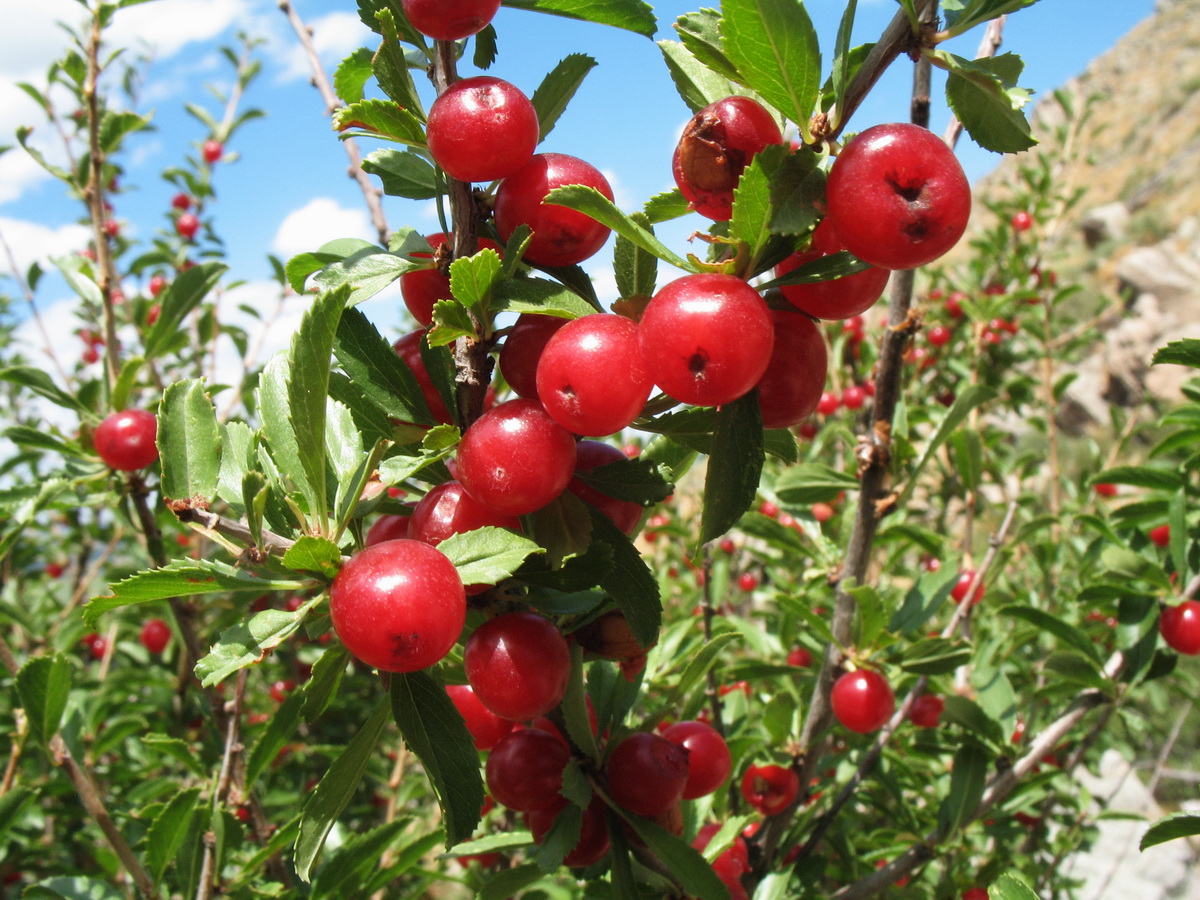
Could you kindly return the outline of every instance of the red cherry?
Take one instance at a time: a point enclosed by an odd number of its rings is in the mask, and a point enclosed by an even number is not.
[[[773,502],[765,499],[759,506],[759,512],[763,515],[769,518],[778,518],[780,511],[778,505]]]
[[[445,424],[451,423],[450,413],[427,371],[421,356],[422,341],[425,335],[424,331],[415,331],[400,338],[393,345],[395,351],[408,366],[413,374],[435,421]]]
[[[948,315],[955,319],[959,319],[963,317],[965,313],[962,307],[962,301],[968,299],[966,294],[960,291],[954,291],[946,298],[945,307]]]
[[[451,685],[446,688],[447,693],[464,720],[477,749],[485,751],[493,749],[498,742],[512,731],[513,722],[495,715],[483,705],[469,685]]]
[[[175,225],[176,233],[185,240],[189,241],[193,240],[199,230],[201,224],[199,218],[194,214],[189,212],[185,212],[176,219]]]
[[[735,552],[736,546],[734,542],[731,538],[726,537],[721,540],[719,544],[719,548],[724,554],[731,555]]]
[[[766,370],[756,385],[765,428],[781,428],[796,425],[816,410],[826,381],[828,364],[825,341],[818,326],[807,316],[798,312],[774,309],[771,313],[774,332],[773,346]]]
[[[945,705],[944,701],[940,696],[931,694],[923,694],[916,698],[909,711],[909,719],[916,726],[922,728],[934,728],[938,726]]]
[[[771,764],[762,766],[752,765],[746,770],[741,783],[742,794],[747,803],[765,816],[775,815],[785,810],[795,799],[799,791],[799,778],[794,770],[777,765]]]
[[[770,362],[774,339],[774,327],[770,311],[757,291],[743,280],[729,275],[707,273],[685,276],[667,284],[648,303],[641,319],[639,338],[643,360],[655,384],[674,399],[695,405],[719,406],[739,398],[758,383]]]
[[[567,489],[576,496],[599,509],[625,534],[631,535],[642,518],[643,508],[640,504],[611,497],[576,477],[572,477]],[[602,465],[627,458],[624,453],[611,445],[596,441],[584,440],[576,443],[576,457],[575,472],[587,472]]]
[[[471,531],[488,525],[522,531],[520,521],[516,517],[499,514],[480,504],[468,495],[460,482],[450,481],[434,487],[416,505],[408,523],[409,537],[436,546],[451,535]],[[481,584],[466,586],[467,594],[475,594],[487,589],[492,585]]]
[[[402,0],[404,12],[411,25],[422,33],[437,40],[453,41],[468,37],[479,32],[489,24],[500,6],[500,0]]]
[[[972,605],[977,605],[982,601],[984,587],[982,581],[976,579],[976,571],[971,569],[961,571],[954,587],[951,592],[951,597],[956,604],[961,602],[965,599],[973,581],[977,581],[972,597]]]
[[[87,644],[89,651],[91,657],[96,660],[102,660],[108,649],[108,640],[96,634]]]
[[[220,161],[224,154],[224,149],[222,143],[213,139],[209,139],[203,144],[202,153],[205,162],[211,165]]]
[[[499,355],[499,368],[505,380],[516,394],[527,399],[537,399],[536,371],[542,352],[552,336],[570,320],[554,316],[533,314],[521,314],[506,338]]]
[[[821,502],[817,502],[812,505],[811,509],[813,517],[817,522],[822,523],[830,520],[835,514],[835,510],[831,505]]]
[[[835,392],[823,392],[820,397],[815,411],[822,416],[828,416],[834,414],[841,405],[842,400]]]
[[[360,552],[346,563],[332,583],[329,605],[333,628],[349,652],[368,665],[385,671],[410,672],[425,668],[442,659],[456,643],[466,618],[466,595],[456,569],[444,555],[424,542],[404,539],[379,543]]]
[[[417,322],[426,328],[431,324],[434,304],[439,300],[452,298],[449,278],[440,266],[406,272],[400,279],[400,290],[406,306]],[[434,233],[425,238],[435,253],[449,254],[454,239],[444,233]],[[482,237],[478,242],[478,249],[491,249],[500,253],[502,248],[496,242]],[[434,258],[434,253],[415,252],[410,255],[415,258]]]
[[[130,409],[110,414],[96,429],[93,436],[93,444],[97,453],[105,464],[118,471],[134,471],[148,466],[158,459],[158,449],[156,444],[157,420],[153,413],[144,410]]]
[[[1014,231],[1019,232],[1024,232],[1029,230],[1033,224],[1033,218],[1029,212],[1025,211],[1019,211],[1011,216],[1011,225]]]
[[[148,284],[149,293],[153,297],[157,298],[168,285],[167,279],[161,275],[153,275]]]
[[[1186,655],[1200,655],[1200,601],[1187,600],[1178,605],[1164,607],[1160,615],[1159,630],[1165,642],[1173,649]]]
[[[886,679],[879,673],[872,670],[861,669],[840,675],[831,692],[831,705],[835,716],[844,727],[856,733],[869,733],[877,730],[890,719],[895,709],[894,694]]]
[[[296,682],[290,679],[274,681],[269,690],[270,697],[277,703],[282,703],[290,692],[296,688]]]
[[[524,259],[533,265],[559,267],[578,264],[594,255],[608,239],[610,229],[585,214],[560,206],[544,203],[544,198],[553,189],[569,185],[581,185],[594,188],[611,201],[614,197],[611,186],[598,169],[578,158],[558,153],[534,154],[526,165],[502,181],[497,191],[494,211],[496,229],[506,243],[520,224],[528,225],[533,231]]]
[[[740,880],[741,876],[750,869],[748,846],[742,836],[737,836],[731,845],[712,862],[714,872],[726,886],[730,893],[731,900],[748,900],[748,895]],[[698,850],[704,850],[721,826],[716,823],[708,823],[699,830],[692,846]]]
[[[784,285],[779,288],[786,299],[799,310],[821,319],[852,319],[874,305],[881,295],[891,274],[887,268],[872,267],[841,278],[805,284]],[[776,266],[775,275],[780,277],[806,264],[846,249],[828,217],[817,226],[806,249],[794,253]]]
[[[955,245],[964,232],[972,209],[970,185],[953,151],[937,135],[917,125],[899,123],[873,126],[859,134],[845,146],[831,168],[826,187],[827,214],[846,249],[867,263],[891,269],[910,269],[934,261]]]
[[[107,235],[112,238],[118,238],[121,232],[121,226],[118,220],[112,219],[106,219],[103,225],[104,230]]]
[[[489,754],[485,768],[485,777],[489,793],[501,804],[516,811],[528,812],[540,809],[557,809],[566,804],[561,794],[563,772],[570,759],[570,752],[562,742],[548,733],[535,729],[522,729],[514,731],[500,739]]]
[[[535,400],[515,399],[500,404],[483,414],[465,433],[458,447],[457,466],[458,477],[469,494],[481,504],[500,514],[514,516],[530,513],[550,503],[565,489],[571,478],[576,462],[575,441],[569,432],[550,418]]]
[[[583,812],[579,838],[575,846],[563,859],[563,865],[573,868],[590,866],[603,858],[610,848],[610,841],[607,828],[606,805],[598,798],[593,798],[592,802]],[[535,843],[541,844],[561,811],[553,809],[544,809],[527,812],[527,821]]]
[[[675,182],[694,210],[704,216],[719,221],[731,220],[734,191],[746,166],[768,145],[783,143],[783,138],[777,123],[761,104],[746,96],[732,96],[717,101],[698,111],[686,126],[674,154],[672,165]]]
[[[620,742],[610,755],[606,768],[610,798],[621,807],[637,815],[652,817],[665,813],[681,801],[689,776],[688,751],[678,744],[659,736],[645,732],[636,732]]]
[[[514,612],[501,615],[484,623],[469,638],[464,648],[464,663],[467,679],[479,700],[496,715],[514,721],[528,721],[548,712],[560,703],[565,693],[571,670],[570,650],[558,628],[546,619],[531,612]]]
[[[746,593],[752,592],[758,585],[758,580],[757,576],[749,572],[745,572],[738,576],[738,586],[740,590]]]
[[[47,576],[56,579],[60,578],[64,574],[66,567],[64,564],[56,562],[50,562],[45,565],[45,572]]]
[[[806,668],[811,666],[813,658],[811,653],[807,648],[799,647],[795,647],[789,653],[787,659],[787,663],[793,666]]]
[[[547,413],[565,429],[579,435],[604,436],[614,434],[630,425],[640,414],[653,386],[639,350],[639,325],[624,316],[611,314],[594,314],[575,319],[556,330],[545,345],[537,366],[536,379],[538,397]]]
[[[1167,523],[1152,529],[1149,533],[1149,538],[1155,545],[1161,548],[1167,547],[1170,542],[1170,527]]]
[[[144,623],[140,632],[139,639],[146,650],[152,655],[161,655],[169,642],[171,637],[171,631],[167,622],[160,618],[151,618]]]
[[[725,740],[717,731],[707,724],[695,720],[673,723],[661,733],[663,738],[685,749],[688,753],[687,761],[688,773],[682,797],[689,800],[712,794],[728,780],[732,766],[731,755]]]
[[[171,204],[174,209],[186,212],[192,206],[192,199],[186,192],[178,192],[172,199]]]
[[[848,409],[857,410],[861,408],[865,404],[866,396],[866,392],[861,386],[855,385],[851,385],[843,391],[841,399],[841,404]]]
[[[944,326],[939,325],[931,328],[926,335],[928,343],[936,347],[942,347],[948,344],[951,340],[953,335],[950,329]]]
[[[490,76],[476,76],[459,80],[438,96],[429,109],[427,123],[428,150],[437,164],[452,178],[467,182],[488,182],[509,176],[530,162],[539,140],[539,125],[537,113],[527,96],[509,82]]]
[[[365,537],[365,546],[370,547],[391,540],[401,539],[409,537],[410,516],[400,515],[382,515],[369,529]]]
[[[989,900],[989,893],[987,889],[982,887],[972,887],[963,891],[962,896],[962,900]]]

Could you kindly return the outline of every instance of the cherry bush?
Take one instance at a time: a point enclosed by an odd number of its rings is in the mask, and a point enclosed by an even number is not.
[[[992,56],[1000,23],[1033,0],[901,1],[893,24],[873,43],[853,47],[854,1],[835,35],[818,37],[801,0],[733,0],[680,17],[658,47],[691,118],[670,161],[677,188],[622,211],[606,178],[582,157],[541,148],[595,61],[573,51],[527,96],[502,76],[492,0],[358,0],[358,14],[380,39],[315,79],[325,91],[381,240],[339,240],[275,265],[280,299],[305,306],[289,348],[261,362],[254,337],[219,308],[232,283],[210,214],[222,168],[236,163],[239,134],[262,113],[242,106],[258,71],[253,42],[226,52],[237,84],[218,115],[189,106],[203,130],[186,162],[163,173],[174,194],[151,241],[129,241],[115,215],[127,175],[122,143],[150,122],[110,86],[128,64],[101,45],[123,2],[90,4],[91,25],[30,93],[61,131],[72,166],[57,167],[22,130],[17,141],[84,203],[91,249],[53,263],[78,297],[79,360],[43,366],[10,341],[16,320],[5,296],[2,382],[12,455],[0,468],[5,770],[0,792],[3,892],[38,898],[407,896],[505,898],[1028,898],[1072,895],[1060,861],[1093,838],[1098,810],[1072,777],[1110,747],[1139,758],[1161,745],[1155,712],[1197,685],[1187,657],[1200,653],[1200,554],[1192,505],[1200,389],[1163,418],[1114,412],[1113,429],[1085,442],[1061,433],[1055,415],[1090,337],[1075,285],[1052,270],[1066,196],[1053,176],[1087,110],[1078,110],[1038,149],[1024,116],[1018,56]],[[931,65],[943,69],[955,126],[944,140],[927,130],[928,104],[914,103],[913,122],[859,123],[854,114],[882,71],[909,59],[917,98],[927,96]],[[952,148],[961,130],[986,148],[1026,159],[1012,195],[977,210]],[[659,24],[642,0],[507,0],[506,5],[654,36]],[[379,194],[437,204],[441,233],[388,227]],[[611,243],[618,296],[605,304],[580,266]],[[669,248],[654,227],[695,217],[702,254]],[[974,61],[946,52],[944,42],[980,26],[993,38]],[[401,294],[414,327],[385,335],[372,314]],[[1147,845],[1197,831],[1196,817],[1179,814],[1150,828]],[[1200,343],[1164,347],[1156,362],[1200,365]],[[32,309],[44,272],[10,273]],[[212,373],[218,345],[235,347],[241,371]]]

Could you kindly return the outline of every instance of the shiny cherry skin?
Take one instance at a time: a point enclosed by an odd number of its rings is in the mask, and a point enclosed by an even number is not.
[[[909,269],[930,263],[945,254],[964,234],[971,211],[971,187],[953,151],[936,135],[920,126],[904,123],[876,125],[860,133],[846,145],[831,167],[826,187],[827,214],[846,249],[867,263],[887,269]]]
[[[741,876],[750,869],[748,845],[743,837],[739,835],[734,839],[733,843],[713,860],[712,867],[714,872],[726,886],[730,893],[731,900],[748,900],[748,896],[740,880]],[[712,838],[720,829],[721,825],[717,823],[706,823],[698,832],[692,844],[695,849],[702,851],[708,846]]]
[[[489,793],[500,803],[510,809],[522,812],[546,809],[558,810],[566,803],[560,793],[564,770],[570,759],[570,752],[565,744],[550,734],[536,729],[520,729],[512,732],[499,740],[489,754],[485,767],[485,777]]]
[[[434,304],[439,300],[452,298],[449,276],[437,265],[430,268],[413,270],[400,277],[400,289],[405,305],[418,323],[426,327],[431,324]],[[414,258],[433,258],[436,253],[439,259],[450,255],[453,237],[439,232],[425,237],[434,253],[418,252],[411,254]],[[482,237],[478,242],[479,249],[492,249],[498,252],[502,249],[496,242]]]
[[[421,356],[421,347],[425,331],[416,331],[399,338],[393,346],[396,352],[411,370],[435,421],[444,424],[449,424],[452,420],[449,410],[429,375]]]
[[[688,800],[710,795],[728,781],[732,766],[731,755],[725,740],[714,728],[700,721],[691,720],[674,723],[662,732],[663,738],[688,750],[688,774],[682,797]]]
[[[409,672],[424,669],[442,659],[459,639],[466,616],[466,595],[455,567],[440,551],[420,541],[404,539],[384,542],[359,552],[344,565],[331,585],[329,606],[333,628],[349,652],[363,662],[382,671]]]
[[[707,273],[685,276],[669,283],[655,294],[644,310],[639,328],[640,350],[651,378],[667,394],[678,401],[700,406],[719,406],[741,397],[758,383],[770,362],[774,339],[774,326],[769,308],[757,291],[743,280],[730,275]]]
[[[804,284],[782,285],[780,290],[788,301],[799,310],[819,319],[845,320],[861,314],[874,305],[881,295],[891,274],[888,269],[872,266],[862,271],[836,279]],[[775,273],[778,278],[803,265],[847,249],[832,227],[831,220],[827,216],[816,228],[806,249],[795,252],[776,266]]]
[[[705,217],[718,221],[727,221],[732,218],[734,191],[744,170],[755,156],[769,145],[783,143],[783,137],[778,124],[761,104],[746,96],[730,96],[717,101],[698,111],[686,126],[673,156],[672,166],[675,182],[693,209]]]
[[[643,507],[636,502],[621,500],[603,493],[574,475],[568,485],[568,490],[580,499],[596,507],[626,535],[632,534],[642,517]],[[629,458],[619,449],[599,441],[583,440],[576,443],[576,459],[575,472],[587,472],[600,466]]]
[[[578,264],[596,254],[608,239],[610,229],[585,214],[565,207],[542,202],[551,190],[568,185],[581,185],[594,188],[611,202],[614,197],[610,184],[600,171],[583,160],[560,153],[543,153],[534,155],[526,165],[502,181],[497,191],[494,210],[496,230],[506,243],[520,224],[528,225],[533,233],[524,257],[531,264],[548,267],[560,267]]]
[[[156,443],[157,427],[156,415],[146,410],[131,409],[110,414],[97,427],[93,435],[93,445],[101,460],[111,468],[120,471],[135,471],[150,465],[157,460],[159,455]]]
[[[942,697],[932,694],[923,694],[916,698],[909,711],[909,719],[916,726],[920,728],[935,728],[939,725],[940,717],[944,710],[945,703]]]
[[[529,162],[539,141],[539,124],[536,111],[527,96],[509,82],[490,76],[476,76],[457,81],[437,97],[429,109],[427,123],[427,140],[430,154],[441,168],[454,179],[467,182],[488,182],[511,175]]]
[[[413,511],[409,528],[409,537],[436,546],[451,535],[470,531],[487,526],[495,526],[521,532],[521,525],[518,518],[499,514],[475,501],[465,490],[460,482],[450,481],[434,487],[419,501]],[[467,594],[476,594],[488,589],[491,585],[466,585]]]
[[[783,428],[797,425],[817,409],[826,384],[828,361],[826,344],[819,328],[807,315],[787,310],[771,309],[774,332],[774,342],[766,370],[757,384],[759,404],[765,428]]]
[[[571,670],[570,651],[566,641],[556,626],[548,620],[531,612],[518,611],[501,615],[487,621],[472,633],[464,648],[464,666],[468,680],[480,702],[495,714],[508,720],[526,722],[547,713],[560,703],[565,693]]]
[[[1159,630],[1165,642],[1173,649],[1186,655],[1200,655],[1200,602],[1193,600],[1187,600],[1178,605],[1165,607],[1160,614]]]
[[[224,155],[224,148],[221,142],[213,139],[209,139],[203,144],[202,153],[205,162],[211,165],[220,161]]]
[[[665,813],[680,802],[688,780],[688,751],[680,745],[657,735],[644,732],[636,732],[620,742],[610,755],[605,768],[610,798],[621,807],[637,815],[652,817]]]
[[[587,436],[604,436],[614,434],[629,426],[640,414],[653,388],[653,383],[644,366],[639,346],[637,323],[621,315],[598,313],[570,321],[556,331],[546,344],[539,360],[536,375],[538,397],[547,413],[563,427],[575,434]]]
[[[1026,211],[1019,211],[1011,216],[1010,224],[1014,231],[1019,232],[1023,232],[1028,231],[1032,227],[1034,223],[1032,215]]]
[[[520,315],[507,336],[501,348],[498,360],[500,371],[508,385],[518,396],[529,399],[538,399],[536,373],[542,352],[552,336],[571,320],[554,316],[525,313]]]
[[[427,36],[437,40],[454,41],[476,34],[488,25],[499,9],[500,0],[401,0],[405,15],[416,30]]]
[[[772,764],[766,765],[752,765],[746,770],[741,783],[742,794],[747,803],[765,816],[775,815],[786,809],[795,799],[799,792],[799,779],[794,769]]]
[[[972,593],[971,601],[972,605],[977,605],[983,600],[984,588],[982,581],[977,579],[975,570],[969,569],[960,572],[959,577],[951,592],[951,598],[956,604],[962,602],[967,596],[973,582],[977,582]]]
[[[549,417],[536,400],[516,399],[499,404],[483,414],[465,433],[458,447],[457,474],[465,489],[477,502],[501,515],[518,516],[533,512],[554,500],[567,486],[574,470],[576,455],[575,441],[569,432]]]
[[[594,797],[591,803],[583,812],[579,838],[575,846],[563,860],[563,865],[572,868],[589,866],[601,860],[610,848],[610,841],[607,829],[606,814],[607,807],[598,797]],[[529,812],[526,818],[535,843],[541,844],[561,810],[543,809]]]
[[[952,339],[953,335],[950,329],[944,326],[938,325],[929,329],[926,336],[927,341],[934,347],[942,347],[948,344]]]
[[[859,669],[841,675],[835,683],[831,693],[831,704],[834,715],[842,725],[851,731],[863,734],[876,731],[889,720],[895,710],[895,700],[893,692],[886,679],[875,670]]]
[[[373,523],[366,535],[364,541],[365,546],[370,547],[386,541],[400,539],[409,537],[409,532],[411,516],[391,514],[381,516]]]
[[[190,241],[194,239],[200,228],[201,223],[198,217],[194,214],[190,212],[184,212],[175,220],[175,227],[177,234],[185,240]]]
[[[807,648],[801,647],[794,647],[789,653],[787,657],[787,663],[793,666],[805,668],[810,667],[813,661],[812,653]]]
[[[450,685],[445,688],[451,700],[463,718],[477,750],[488,751],[493,749],[498,742],[512,731],[513,722],[495,715],[481,703],[469,685]]]
[[[1170,542],[1170,528],[1169,524],[1163,524],[1152,529],[1149,533],[1150,540],[1157,546],[1161,548],[1166,548]]]
[[[144,623],[140,632],[139,639],[144,648],[152,655],[161,655],[164,651],[171,638],[171,631],[167,622],[160,618],[151,618]]]
[[[964,890],[961,896],[963,900],[989,900],[990,895],[987,889],[982,887],[973,887]]]

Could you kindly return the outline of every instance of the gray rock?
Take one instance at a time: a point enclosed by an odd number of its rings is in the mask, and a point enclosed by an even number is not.
[[[1130,218],[1129,211],[1122,202],[1114,202],[1090,210],[1081,221],[1080,226],[1085,242],[1089,248],[1094,248],[1107,241],[1123,241],[1127,237]]]

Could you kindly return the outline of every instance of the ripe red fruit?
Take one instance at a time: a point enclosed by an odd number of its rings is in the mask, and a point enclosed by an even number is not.
[[[552,335],[541,353],[536,374],[538,397],[547,413],[564,428],[576,434],[598,436],[614,434],[628,426],[639,416],[653,386],[640,354],[637,323],[621,315],[597,313],[567,322]]]
[[[409,537],[436,546],[451,535],[471,531],[488,525],[522,531],[520,521],[516,517],[499,514],[475,501],[465,490],[460,482],[450,481],[434,487],[416,504],[408,524]],[[492,586],[487,584],[466,585],[467,594],[477,594]]]
[[[641,519],[643,507],[636,502],[617,499],[582,481],[574,475],[568,485],[568,490],[582,500],[596,507],[603,513],[623,532],[628,535],[632,533]],[[576,457],[575,472],[587,472],[602,465],[627,458],[623,452],[611,445],[596,441],[584,440],[576,443]]]
[[[926,337],[929,344],[936,347],[940,347],[944,346],[950,342],[952,338],[952,333],[950,329],[944,326],[939,325],[931,328],[928,332]]]
[[[153,618],[146,621],[143,625],[139,635],[139,640],[147,651],[152,655],[161,655],[170,641],[171,633],[169,625],[162,618]]]
[[[153,297],[157,298],[168,285],[167,279],[161,275],[153,275],[148,284],[149,293]]]
[[[987,889],[982,887],[973,887],[965,890],[962,894],[962,900],[989,900],[989,893]]]
[[[103,225],[105,233],[110,237],[115,238],[119,237],[121,230],[121,226],[118,220],[112,219],[106,219]]]
[[[786,809],[795,799],[799,791],[799,778],[794,770],[777,765],[771,764],[762,766],[752,765],[746,770],[741,783],[742,794],[746,802],[765,816],[775,815]]]
[[[856,385],[852,385],[844,389],[841,399],[841,404],[848,409],[855,410],[862,408],[866,399],[866,391],[860,386]]]
[[[569,647],[556,626],[545,618],[530,612],[514,612],[498,616],[486,622],[473,632],[464,648],[464,665],[467,679],[479,700],[496,715],[514,721],[528,721],[548,712],[560,703],[566,691],[571,665]]]
[[[483,705],[469,685],[449,685],[446,689],[448,695],[463,718],[477,750],[491,751],[498,742],[512,731],[513,722],[495,715]]]
[[[877,730],[890,719],[895,709],[894,694],[886,679],[879,673],[872,670],[860,669],[841,675],[835,683],[831,693],[831,705],[835,716],[844,727],[856,733],[869,733]]]
[[[606,766],[606,772],[610,798],[621,807],[637,815],[652,817],[665,813],[680,802],[687,784],[689,772],[688,751],[678,744],[656,735],[645,732],[636,732],[620,742],[612,752]]]
[[[693,720],[674,723],[662,732],[662,737],[686,750],[688,772],[682,798],[688,800],[712,794],[728,780],[732,766],[731,755],[725,740],[715,729],[705,723]]]
[[[485,768],[485,777],[489,793],[501,804],[516,811],[529,812],[540,809],[557,809],[566,803],[560,794],[563,772],[570,758],[570,751],[560,740],[546,732],[535,729],[521,729],[512,732],[499,740],[488,756]]]
[[[606,814],[606,805],[598,798],[594,798],[589,806],[583,811],[579,838],[575,846],[563,859],[563,865],[572,868],[588,866],[600,861],[610,848],[610,841],[607,829]],[[529,811],[526,818],[535,843],[541,844],[550,830],[560,810],[550,809]]]
[[[210,139],[203,144],[202,153],[204,160],[211,165],[220,161],[224,154],[224,149],[222,143],[216,140]]]
[[[363,550],[348,561],[332,582],[329,605],[333,628],[349,652],[364,663],[384,671],[410,672],[425,668],[442,659],[456,643],[466,618],[466,596],[455,566],[437,549],[418,541],[403,539],[381,543]]]
[[[866,311],[879,299],[890,277],[889,269],[873,266],[862,271],[836,279],[804,284],[784,285],[779,288],[786,299],[799,310],[820,319],[850,319]],[[775,275],[780,277],[808,263],[847,249],[833,228],[830,218],[825,217],[813,233],[808,247],[789,256],[776,266]]]
[[[495,15],[500,5],[500,0],[402,0],[404,12],[412,26],[422,33],[437,40],[455,41],[477,33],[487,26]]]
[[[176,219],[175,226],[178,235],[185,240],[189,241],[193,240],[200,227],[200,219],[194,214],[189,212],[185,212]]]
[[[1159,630],[1165,642],[1173,649],[1186,655],[1200,655],[1200,601],[1187,600],[1178,605],[1164,607],[1160,615]]]
[[[1155,545],[1161,548],[1167,547],[1170,541],[1170,527],[1167,523],[1152,529],[1149,533],[1149,538]]]
[[[741,876],[750,869],[748,846],[742,836],[737,836],[731,845],[713,860],[712,867],[714,872],[726,886],[730,893],[731,900],[749,900],[749,896],[740,881]],[[706,823],[699,831],[692,845],[695,849],[703,851],[709,844],[721,826],[717,823]]]
[[[539,125],[537,113],[527,96],[509,82],[490,76],[475,76],[455,82],[435,100],[429,110],[427,124],[428,149],[437,164],[452,178],[467,182],[488,182],[511,175],[529,162],[539,141]]]
[[[816,409],[826,382],[828,363],[825,342],[819,328],[809,317],[797,312],[773,309],[771,313],[774,330],[774,342],[766,370],[757,385],[759,403],[765,428],[783,428],[798,424]]]
[[[951,592],[951,597],[956,604],[961,602],[965,599],[973,581],[977,581],[971,599],[972,605],[976,605],[982,601],[984,588],[982,580],[976,580],[976,570],[969,569],[961,571],[954,587]]]
[[[45,565],[45,572],[47,576],[56,579],[61,577],[64,573],[66,568],[64,564],[56,562],[50,562]]]
[[[536,372],[541,355],[550,338],[570,320],[554,316],[534,314],[521,314],[507,336],[501,348],[498,361],[501,374],[515,393],[524,398],[537,399]]]
[[[899,123],[878,125],[863,131],[845,146],[831,168],[826,187],[829,220],[847,249],[867,263],[891,269],[909,269],[934,261],[955,245],[964,232],[972,209],[970,185],[953,151],[936,135],[917,125]]]
[[[823,392],[820,397],[816,408],[816,412],[823,416],[829,416],[836,412],[841,405],[841,399],[835,392]]]
[[[1014,231],[1019,232],[1024,232],[1029,230],[1033,224],[1033,219],[1030,213],[1026,211],[1020,211],[1011,216],[1011,225]]]
[[[759,507],[760,514],[773,519],[778,517],[780,512],[778,505],[773,502],[768,500],[763,500]]]
[[[813,658],[811,653],[807,648],[799,647],[795,647],[789,653],[787,659],[787,663],[793,666],[806,668],[810,666]]]
[[[1093,486],[1095,491],[1099,496],[1108,497],[1112,497],[1117,495],[1118,489],[1116,484],[1108,483],[1098,483]]]
[[[290,692],[295,689],[295,681],[290,679],[274,681],[269,690],[270,697],[277,703],[282,703]]]
[[[410,516],[400,515],[383,515],[371,526],[366,535],[364,543],[368,547],[391,540],[401,539],[409,537]]]
[[[752,592],[758,585],[758,580],[757,576],[749,572],[745,572],[738,576],[738,586],[740,590],[746,593]]]
[[[427,371],[421,356],[421,349],[424,331],[415,331],[400,338],[392,345],[395,351],[411,370],[435,421],[445,424],[452,422],[450,413]]]
[[[178,210],[186,212],[192,206],[192,199],[186,192],[178,192],[172,199],[171,203],[172,207]]]
[[[599,170],[581,159],[560,153],[534,154],[527,164],[501,182],[496,194],[494,214],[496,229],[506,243],[520,224],[528,225],[533,233],[524,257],[527,262],[540,266],[557,267],[577,264],[593,256],[607,240],[610,229],[583,213],[560,206],[542,203],[548,193],[556,188],[569,185],[581,185],[594,188],[610,201],[615,199],[610,184]]]
[[[730,275],[709,273],[684,276],[671,282],[656,293],[642,314],[639,336],[642,356],[653,381],[667,394],[681,402],[705,406],[719,406],[741,397],[760,381],[770,361],[774,339],[774,327],[768,306],[756,290],[743,280]]]
[[[498,513],[513,516],[523,515],[537,510],[554,500],[566,487],[573,473],[576,459],[575,441],[569,432],[550,418],[535,400],[515,399],[500,404],[483,414],[465,433],[458,447],[457,474],[467,491],[476,501]]]
[[[418,323],[426,327],[431,324],[434,304],[439,300],[452,298],[449,278],[440,267],[436,265],[430,268],[413,270],[405,273],[400,279],[400,289],[405,305]],[[425,237],[435,253],[414,252],[410,255],[415,258],[434,258],[434,254],[449,255],[454,237],[439,232]],[[478,249],[492,249],[500,253],[502,248],[496,242],[486,238],[479,238]]]
[[[938,726],[945,705],[944,701],[940,696],[931,694],[921,694],[914,702],[910,708],[909,719],[916,726],[922,728],[934,728]]]
[[[158,459],[158,449],[156,444],[157,420],[153,413],[143,410],[131,409],[114,413],[105,418],[94,432],[93,443],[95,450],[105,464],[118,471],[133,471],[146,467]]]
[[[731,220],[734,191],[744,170],[753,157],[769,145],[783,143],[782,133],[773,117],[756,100],[743,96],[731,96],[715,102],[697,112],[686,126],[674,154],[672,165],[675,182],[692,208],[703,216],[719,221]]]
[[[818,523],[823,523],[830,520],[835,514],[835,510],[831,505],[821,502],[812,504],[811,511],[814,518]]]

